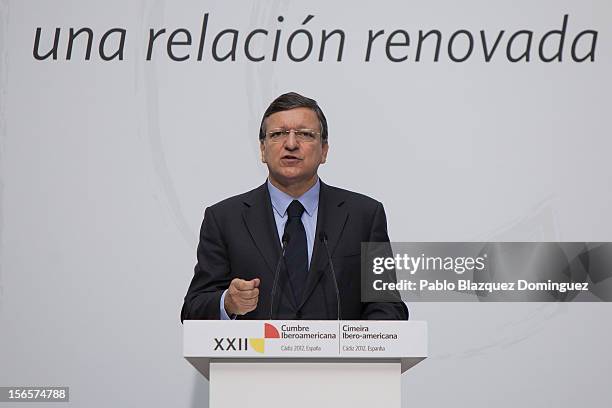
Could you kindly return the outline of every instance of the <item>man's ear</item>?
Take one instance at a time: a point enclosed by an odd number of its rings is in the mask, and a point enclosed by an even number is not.
[[[265,146],[263,141],[260,141],[260,154],[262,163],[267,163],[265,157]]]
[[[327,154],[329,149],[329,145],[328,142],[324,142],[322,146],[322,157],[321,164],[325,163],[327,158]]]

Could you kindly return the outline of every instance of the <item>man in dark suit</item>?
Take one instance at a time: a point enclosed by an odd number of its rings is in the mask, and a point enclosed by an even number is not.
[[[340,297],[340,318],[348,320],[371,319],[381,320],[392,319],[403,320],[409,318],[407,309],[403,302],[361,302],[361,242],[389,242],[383,204],[366,196],[324,184],[317,176],[318,165],[325,163],[329,147],[327,121],[317,102],[293,92],[278,97],[264,113],[259,134],[262,163],[266,163],[269,173],[267,182],[251,191],[222,201],[206,209],[201,229],[194,276],[187,292],[181,314],[181,319],[278,319],[338,319],[336,286]],[[328,252],[331,256],[337,287],[330,266]]]

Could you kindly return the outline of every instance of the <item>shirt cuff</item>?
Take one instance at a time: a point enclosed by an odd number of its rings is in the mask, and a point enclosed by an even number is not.
[[[227,290],[226,288],[223,293],[220,299],[220,306],[219,304],[220,310],[220,320],[235,320],[236,316],[235,315],[229,316],[226,311],[224,305],[224,301]]]

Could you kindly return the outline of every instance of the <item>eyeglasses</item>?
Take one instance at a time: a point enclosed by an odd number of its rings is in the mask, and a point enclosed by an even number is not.
[[[310,129],[273,129],[265,133],[271,143],[279,143],[285,141],[293,131],[296,139],[300,142],[306,143],[310,143],[316,141],[318,136],[320,132]]]

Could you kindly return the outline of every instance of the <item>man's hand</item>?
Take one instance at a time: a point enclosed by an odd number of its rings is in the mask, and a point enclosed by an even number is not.
[[[224,299],[224,305],[226,312],[230,315],[234,314],[239,315],[243,315],[255,309],[258,301],[260,279],[258,278],[248,281],[242,279],[235,278],[231,282]]]

